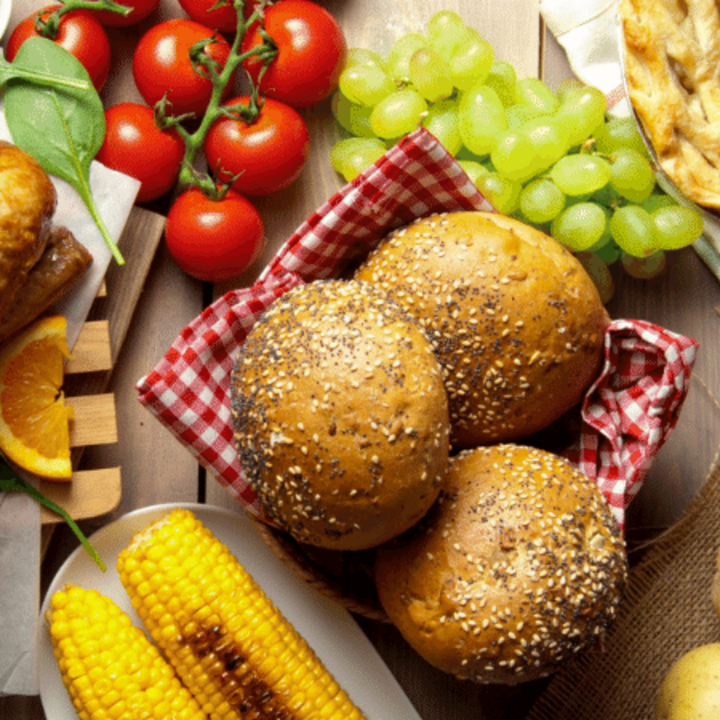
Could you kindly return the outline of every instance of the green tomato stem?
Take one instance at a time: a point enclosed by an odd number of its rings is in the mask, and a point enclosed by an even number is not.
[[[41,12],[37,14],[35,22],[35,30],[42,36],[53,40],[57,36],[59,29],[60,19],[66,14],[75,10],[107,11],[126,16],[134,9],[132,7],[124,6],[111,0],[65,0],[60,7],[53,12],[44,20],[41,19]]]
[[[198,53],[198,59],[206,68],[205,74],[211,79],[213,86],[211,97],[198,127],[191,134],[180,125],[175,126],[185,143],[185,151],[179,178],[180,187],[199,187],[207,196],[212,196],[216,188],[215,182],[208,178],[201,178],[192,166],[209,130],[220,117],[228,115],[228,108],[222,108],[222,100],[225,89],[239,66],[249,57],[260,56],[267,65],[276,54],[276,47],[270,38],[264,34],[265,42],[244,53],[240,52],[242,42],[248,28],[263,15],[256,9],[246,21],[244,15],[244,0],[234,0],[238,21],[237,30],[230,51],[228,59],[219,73],[210,58],[203,60],[203,52]],[[245,122],[252,123],[258,117],[261,107],[256,86],[252,84],[250,96],[251,100],[249,106],[242,106],[244,112],[240,113]]]

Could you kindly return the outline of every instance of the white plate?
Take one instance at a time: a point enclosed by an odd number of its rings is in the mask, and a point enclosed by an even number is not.
[[[9,22],[12,9],[12,0],[0,0],[0,40],[4,39],[3,38]]]
[[[135,531],[143,529],[175,507],[189,508],[229,549],[261,586],[285,616],[305,638],[340,684],[349,694],[370,720],[421,720],[419,716],[374,647],[348,612],[307,585],[282,563],[265,544],[248,516],[217,507],[194,504],[153,505],[127,514],[93,534],[90,540],[109,568],[103,574],[80,546],[67,560],[54,578],[43,603],[40,627],[40,691],[42,703],[48,720],[75,720],[77,716],[62,682],[52,650],[44,615],[52,593],[69,583],[98,590],[111,598],[140,626],[114,566],[118,554],[129,542]]]

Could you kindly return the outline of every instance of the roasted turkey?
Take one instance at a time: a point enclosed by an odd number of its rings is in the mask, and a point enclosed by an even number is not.
[[[90,253],[72,235],[68,229],[53,226],[53,216],[57,202],[56,190],[46,172],[34,158],[13,144],[0,140],[0,342],[34,319],[62,297],[92,261]]]

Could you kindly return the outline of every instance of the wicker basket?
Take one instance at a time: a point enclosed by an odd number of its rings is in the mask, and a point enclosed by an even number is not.
[[[655,720],[654,704],[661,682],[673,662],[686,652],[702,644],[720,641],[720,620],[713,607],[711,587],[717,568],[716,559],[720,545],[720,465],[715,465],[703,487],[677,522],[654,543],[631,573],[631,581],[618,618],[606,637],[604,652],[583,654],[556,675],[538,699],[526,720],[628,720]]]
[[[383,622],[390,622],[380,604],[375,589],[372,573],[373,551],[359,552],[325,551],[297,543],[291,536],[266,524],[266,523],[251,515],[263,540],[283,563],[305,582],[323,595],[344,607],[350,612],[372,620]]]

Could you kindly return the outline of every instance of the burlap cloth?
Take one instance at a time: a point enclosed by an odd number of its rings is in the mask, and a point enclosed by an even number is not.
[[[618,618],[607,635],[603,652],[591,652],[580,656],[556,675],[536,701],[526,720],[655,720],[654,705],[661,682],[673,662],[690,649],[709,642],[720,642],[720,621],[711,604],[711,585],[716,566],[715,560],[720,544],[720,464],[715,464],[701,490],[674,525],[653,543],[631,573],[629,587]]]

